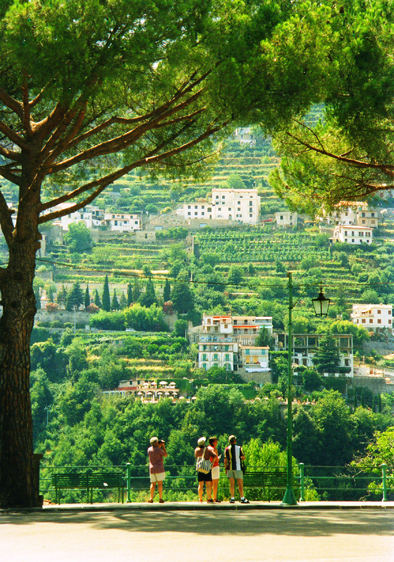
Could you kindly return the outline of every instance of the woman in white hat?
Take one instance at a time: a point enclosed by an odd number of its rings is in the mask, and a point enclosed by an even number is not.
[[[203,500],[203,496],[204,482],[206,487],[207,503],[213,503],[212,494],[212,472],[207,473],[197,472],[198,476],[198,491],[199,501],[202,502]],[[206,437],[200,437],[197,442],[197,446],[194,452],[195,458],[197,459],[203,456],[204,460],[209,460],[213,463],[217,457],[217,455],[214,450],[211,446],[206,446]]]

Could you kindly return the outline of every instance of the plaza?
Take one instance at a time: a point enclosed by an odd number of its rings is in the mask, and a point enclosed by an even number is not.
[[[192,504],[138,505],[53,506],[42,510],[4,511],[0,512],[0,546],[3,560],[10,562],[83,561],[87,562],[120,561],[146,562],[177,561],[199,562],[206,559],[229,562],[258,561],[327,561],[370,562],[391,560],[394,548],[393,529],[393,502],[381,503],[348,502],[347,504],[305,505],[288,508],[264,504],[245,506],[213,506]]]

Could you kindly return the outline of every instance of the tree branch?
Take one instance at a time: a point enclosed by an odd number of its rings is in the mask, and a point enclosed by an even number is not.
[[[94,146],[70,158],[50,167],[48,173],[52,174],[70,167],[82,161],[88,160],[94,157],[114,153],[129,146],[149,130],[155,128],[160,121],[182,110],[192,103],[201,96],[203,89],[200,90],[176,106],[166,110],[150,121],[135,128],[119,136]]]
[[[320,139],[316,133],[312,128],[308,126],[304,123],[296,119],[294,119],[295,122],[302,127],[306,128],[308,131],[312,133],[312,134],[316,139],[322,150],[325,151],[325,149]]]
[[[66,215],[78,210],[95,199],[100,192],[108,185],[128,173],[135,168],[154,164],[191,148],[217,132],[229,123],[226,122],[222,124],[210,127],[195,139],[185,144],[160,154],[152,156],[147,156],[104,177],[84,185],[69,193],[41,205],[40,212],[57,206],[62,203],[69,201],[98,186],[98,188],[94,193],[83,201],[71,207],[40,216],[39,223],[43,223]]]
[[[4,165],[6,166],[0,166],[0,174],[6,179],[12,183],[16,185],[21,185],[21,178],[13,173],[8,167],[8,165]]]
[[[3,122],[0,122],[0,132],[4,133],[5,136],[10,140],[21,148],[27,148],[26,144],[18,134],[16,133]]]
[[[47,83],[35,97],[29,103],[30,107],[32,108],[36,106],[41,100],[46,90],[46,89],[50,82]]]
[[[12,160],[15,162],[19,162],[21,161],[21,157],[20,153],[13,151],[12,151],[1,145],[0,146],[0,154],[7,158],[8,159]]]
[[[334,159],[359,168],[379,169],[385,174],[390,176],[394,176],[394,167],[389,165],[383,164],[376,164],[353,159],[338,155],[312,145],[300,139],[287,131],[287,135],[295,140],[300,144],[313,151]]]
[[[2,88],[0,88],[0,100],[20,118],[21,122],[23,122],[23,104],[11,96]]]

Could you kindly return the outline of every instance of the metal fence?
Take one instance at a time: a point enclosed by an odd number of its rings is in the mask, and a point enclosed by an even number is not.
[[[120,494],[119,486],[110,487],[106,481],[110,482],[110,474],[122,475],[121,497],[127,501],[145,501],[149,493],[150,482],[147,465],[134,466],[127,464],[122,466],[42,466],[40,474],[40,492],[48,501],[79,503],[86,501],[99,502],[112,502]],[[296,497],[301,501],[328,500],[335,501],[394,500],[394,481],[393,468],[383,465],[368,472],[362,472],[351,466],[313,466],[300,463],[294,471],[294,479],[293,486]],[[286,485],[282,477],[287,467],[270,467],[265,470],[253,472],[254,476],[261,475],[260,484],[256,485],[256,478],[248,478],[248,470],[245,474],[244,485],[246,495],[253,501],[282,501]],[[189,465],[181,466],[166,464],[165,496],[168,501],[194,501],[197,497],[197,479],[195,467]],[[229,485],[224,471],[222,471],[218,488],[218,498],[224,500],[229,498]],[[60,480],[54,475],[69,475],[70,487],[56,489],[56,483]],[[88,490],[82,483],[86,475],[97,478],[90,478],[98,484]],[[80,479],[73,477],[80,475]]]

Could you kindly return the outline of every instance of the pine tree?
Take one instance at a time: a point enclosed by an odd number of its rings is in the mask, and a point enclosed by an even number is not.
[[[119,310],[120,308],[119,302],[117,298],[116,291],[116,289],[114,289],[112,301],[111,306],[111,310]]]
[[[110,311],[111,307],[110,293],[109,288],[108,275],[106,275],[104,283],[102,299],[102,306],[103,310],[108,311]]]
[[[163,298],[164,302],[166,302],[170,300],[171,296],[171,289],[170,284],[168,279],[166,279],[163,291]]]
[[[131,306],[131,305],[133,302],[133,288],[131,284],[132,283],[128,283],[127,288],[127,306]]]
[[[325,335],[320,339],[318,347],[313,359],[314,366],[315,366],[319,373],[336,373],[340,364],[340,356],[337,344],[335,339],[330,335]]]
[[[89,287],[88,285],[86,286],[84,302],[85,309],[89,308],[88,307],[91,303],[90,293],[89,291]]]
[[[71,311],[75,309],[79,309],[79,307],[83,304],[84,300],[84,296],[80,286],[77,281],[73,286],[70,292],[68,293],[66,303],[66,310]]]

